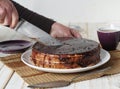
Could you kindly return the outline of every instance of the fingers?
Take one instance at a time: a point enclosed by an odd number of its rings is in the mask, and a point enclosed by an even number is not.
[[[2,2],[0,5],[1,6],[1,10],[0,17],[2,20],[1,20],[3,25],[10,25],[12,20],[12,16],[11,12],[12,14],[12,9],[10,4],[7,4]]]
[[[4,25],[10,25],[12,21],[12,13],[11,15],[12,10],[11,6],[8,6],[4,9],[6,9],[6,15]]]
[[[11,21],[10,27],[13,28],[17,25],[19,19],[18,14],[18,13],[15,7],[13,6],[12,19],[12,23]]]
[[[5,8],[3,8],[0,4],[0,23],[3,23],[5,18],[6,14]]]
[[[53,37],[56,38],[59,37],[55,34],[49,34]]]
[[[69,28],[68,31],[63,34],[63,37],[71,37],[80,38],[81,36],[79,32],[80,31],[78,31],[74,29]]]
[[[63,34],[63,37],[72,37],[74,36],[70,33],[72,32],[67,32]]]
[[[19,19],[18,14],[18,13],[16,9],[12,3],[12,2],[8,0],[4,0],[0,2],[0,24],[11,27],[12,28],[14,28],[17,24],[18,22],[18,17]]]
[[[74,37],[78,38],[82,38],[82,37],[79,32],[80,31],[78,31],[74,29],[70,29],[71,35]]]

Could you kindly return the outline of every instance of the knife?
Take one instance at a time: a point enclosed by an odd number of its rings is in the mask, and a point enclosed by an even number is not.
[[[62,45],[62,43],[48,34],[49,32],[48,28],[50,29],[52,27],[50,27],[55,21],[52,20],[36,13],[28,9],[17,3],[13,1],[12,1],[17,10],[19,14],[20,20],[21,18],[23,23],[18,25],[16,28],[16,31],[19,27],[23,29],[24,29],[22,33],[27,34],[27,36],[32,36],[31,39],[32,37],[37,39],[37,41],[41,42],[46,45],[53,46],[58,46]],[[43,36],[43,34],[45,34],[46,32],[46,36]],[[47,27],[46,23],[47,24],[49,24],[49,26]],[[45,31],[40,31],[41,29]],[[45,20],[43,23],[43,19]],[[27,23],[27,27],[26,25]]]
[[[101,73],[110,69],[111,69],[111,66],[107,66],[109,67],[101,68],[103,69],[94,70],[90,72],[84,72],[79,75],[78,75],[74,77],[69,81],[63,80],[54,81],[41,83],[38,84],[28,85],[28,87],[33,88],[51,88],[62,87],[70,85],[74,80],[78,78],[83,76],[87,76],[98,73]]]
[[[17,31],[27,36],[28,37],[29,37],[47,46],[61,46],[62,44],[60,41],[53,37],[49,34],[46,32],[42,30],[36,26],[28,22],[23,19],[22,19],[20,23],[19,23],[15,29]]]

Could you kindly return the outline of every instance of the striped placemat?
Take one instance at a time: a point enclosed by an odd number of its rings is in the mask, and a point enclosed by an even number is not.
[[[1,57],[0,60],[1,61],[7,66],[16,72],[22,78],[29,84],[34,84],[38,83],[47,82],[58,80],[65,80],[69,81],[70,80],[74,77],[78,75],[82,75],[79,78],[76,78],[78,79],[73,82],[76,82],[86,80],[87,80],[100,77],[104,75],[108,75],[115,74],[120,72],[120,51],[115,50],[117,51],[112,51],[110,52],[111,56],[111,58],[109,62],[102,66],[97,69],[99,69],[104,68],[108,66],[109,66],[113,67],[109,70],[103,71],[105,72],[97,73],[93,74],[84,76],[83,75],[84,74],[80,73],[64,74],[50,73],[49,73],[41,71],[39,71],[35,69],[33,69],[24,64],[20,59],[21,55],[22,54],[17,54],[5,57]],[[95,70],[90,70],[93,71]],[[91,71],[86,71],[89,72]]]

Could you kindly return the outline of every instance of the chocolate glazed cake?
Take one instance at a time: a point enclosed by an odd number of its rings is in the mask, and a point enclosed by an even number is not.
[[[75,38],[69,39],[63,38],[58,39],[63,43],[63,45],[59,47],[50,46],[46,46],[38,42],[37,42],[33,45],[32,52],[32,59],[35,65],[38,66],[46,68],[52,68],[67,69],[81,67],[85,67],[94,65],[100,61],[100,47],[98,43],[92,40],[91,40],[80,38],[79,39]]]

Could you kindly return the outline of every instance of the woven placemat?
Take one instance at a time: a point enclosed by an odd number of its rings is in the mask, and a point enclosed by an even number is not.
[[[83,73],[77,73],[67,74],[63,74],[49,73],[41,71],[39,71],[35,69],[33,69],[24,64],[20,59],[21,54],[16,54],[14,55],[13,55],[5,57],[1,57],[0,60],[1,61],[7,66],[9,67],[17,73],[18,73],[18,75],[22,77],[28,84],[34,84],[43,82],[47,82],[57,80],[68,80],[68,81],[74,77]],[[97,73],[90,75],[85,75],[87,76],[80,75],[82,76],[78,78],[75,82],[86,80],[87,80],[100,77],[106,75],[110,75],[115,74],[120,72],[120,51],[116,51],[118,50],[114,51],[111,51],[110,53],[111,57],[110,61],[105,64],[102,66],[97,69],[99,69],[109,66],[113,67],[112,68],[103,72],[99,73]],[[89,72],[90,72],[90,71],[86,71]],[[90,70],[92,71],[94,70]]]

